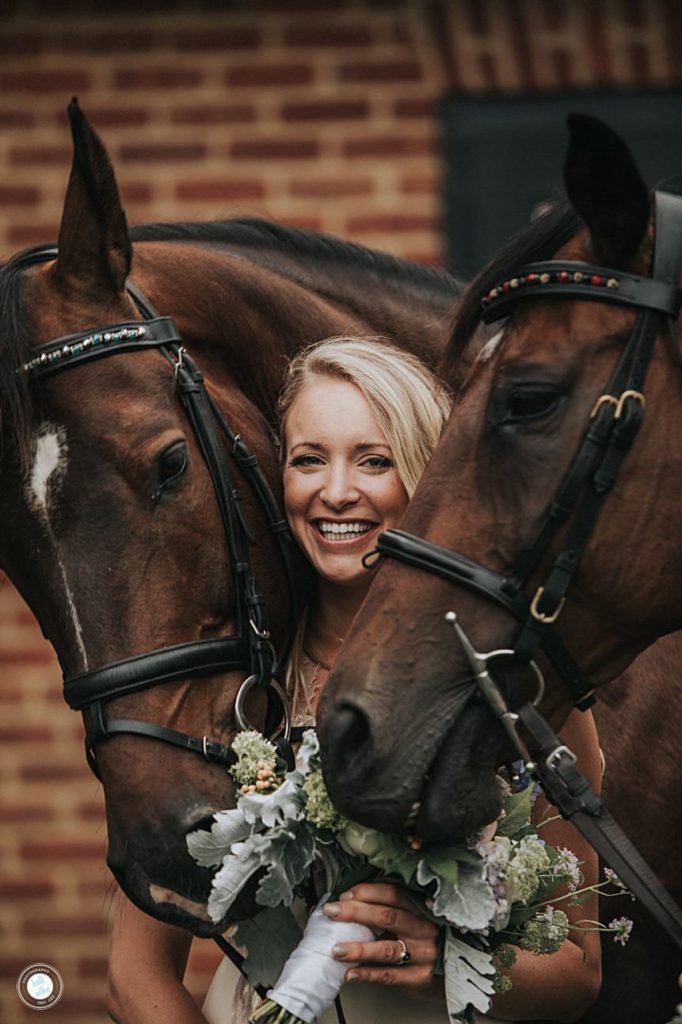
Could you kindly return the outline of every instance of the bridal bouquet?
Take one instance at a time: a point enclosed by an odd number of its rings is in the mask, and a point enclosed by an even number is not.
[[[573,852],[548,846],[529,823],[534,785],[514,794],[501,777],[505,806],[499,819],[468,843],[427,845],[412,837],[385,834],[349,821],[338,814],[328,798],[320,766],[318,741],[314,730],[305,731],[293,771],[289,771],[271,743],[254,730],[241,733],[232,744],[239,761],[229,770],[240,788],[237,808],[217,813],[210,832],[198,831],[188,836],[189,851],[201,866],[217,868],[207,909],[212,919],[220,922],[246,884],[257,881],[254,900],[265,909],[238,926],[233,941],[248,951],[245,968],[250,984],[270,986],[268,996],[252,1017],[259,1024],[313,1024],[337,996],[350,963],[332,960],[331,949],[336,942],[373,940],[374,934],[366,925],[329,920],[321,911],[323,903],[361,881],[393,880],[406,889],[425,915],[443,927],[442,965],[448,1011],[452,1021],[470,1021],[474,1011],[487,1012],[493,994],[512,987],[508,974],[518,946],[539,955],[556,952],[567,937],[570,922],[558,904],[565,900],[580,902],[592,891],[609,885],[616,890],[624,888],[612,872],[598,886],[584,886],[579,863]],[[316,905],[303,934],[291,909],[296,896]],[[632,922],[616,918],[607,929],[624,945]],[[586,921],[581,926],[603,929],[598,922]],[[325,894],[311,900],[311,891]]]

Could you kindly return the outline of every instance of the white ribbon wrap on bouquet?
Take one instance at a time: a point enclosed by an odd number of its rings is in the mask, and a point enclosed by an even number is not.
[[[268,997],[309,1024],[313,1024],[334,1001],[340,990],[347,970],[358,963],[334,960],[331,951],[336,943],[364,942],[373,941],[375,933],[367,926],[359,923],[336,921],[325,916],[320,903],[310,916],[301,941],[289,958],[274,988],[267,992]]]

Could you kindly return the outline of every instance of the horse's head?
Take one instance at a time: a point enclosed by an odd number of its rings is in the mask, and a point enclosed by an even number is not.
[[[0,503],[2,507],[0,562],[34,611],[67,676],[82,677],[68,685],[71,703],[83,707],[106,797],[110,866],[123,889],[144,909],[199,932],[214,930],[203,911],[211,876],[187,855],[185,836],[235,797],[225,768],[226,750],[235,731],[235,698],[246,675],[270,667],[270,648],[264,636],[259,596],[250,590],[250,569],[274,615],[273,636],[283,636],[289,605],[275,543],[266,540],[272,511],[261,504],[245,479],[250,467],[236,464],[233,454],[249,458],[238,439],[226,444],[216,420],[201,445],[178,395],[176,376],[191,400],[197,385],[186,363],[177,370],[178,351],[167,323],[168,344],[137,345],[137,338],[120,334],[120,325],[142,319],[125,286],[131,267],[131,247],[113,173],[106,152],[74,103],[70,109],[75,154],[61,223],[57,260],[13,259],[0,270],[0,372],[2,376]],[[280,478],[266,420],[223,376],[210,393],[217,406],[246,439],[271,482]],[[235,479],[224,482],[223,517],[202,447],[218,451]],[[106,678],[96,670],[134,657],[189,642],[192,650],[123,665]],[[262,691],[251,692],[243,711],[260,726],[266,706]],[[34,351],[43,344],[85,331],[88,337],[68,338],[41,362]],[[101,735],[112,721],[138,724],[107,739]],[[242,639],[215,649],[197,642],[233,635]],[[181,735],[175,746],[171,734],[151,736],[158,725]],[[263,542],[250,547],[248,523]],[[231,491],[236,485],[245,510]]]
[[[451,383],[457,385],[457,362],[478,344],[478,356],[461,386],[448,427],[401,524],[405,531],[468,558],[450,565],[444,552],[417,550],[422,567],[408,538],[387,544],[384,552],[397,558],[382,566],[325,691],[320,729],[326,775],[333,798],[343,813],[377,827],[400,828],[418,801],[417,832],[426,838],[470,834],[497,815],[499,798],[494,779],[495,767],[514,756],[501,728],[478,696],[470,665],[444,616],[451,608],[479,651],[521,647],[524,657],[507,664],[502,683],[513,706],[532,696],[533,674],[519,663],[536,658],[548,679],[542,710],[558,728],[572,702],[554,667],[563,660],[548,640],[550,624],[595,686],[615,677],[653,639],[681,625],[678,582],[682,559],[676,508],[680,465],[678,356],[672,354],[666,334],[675,314],[682,231],[680,213],[660,202],[655,233],[648,195],[627,148],[607,127],[590,118],[573,116],[565,179],[572,206],[532,225],[479,276],[462,300],[449,354]],[[497,323],[486,341],[476,336],[482,305]],[[471,562],[494,572],[478,580]],[[576,699],[586,687],[577,680]]]

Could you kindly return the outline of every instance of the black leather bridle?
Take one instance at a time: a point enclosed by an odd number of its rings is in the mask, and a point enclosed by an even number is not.
[[[564,299],[585,299],[630,305],[639,309],[635,326],[603,395],[597,400],[575,457],[544,514],[539,529],[511,572],[502,575],[464,556],[399,530],[387,530],[378,537],[377,549],[381,556],[394,558],[472,590],[499,604],[523,625],[512,647],[518,660],[527,664],[540,646],[568,688],[575,706],[583,710],[594,702],[591,685],[551,627],[559,619],[569,585],[577,569],[604,502],[613,487],[622,464],[642,425],[645,407],[643,388],[657,334],[663,325],[671,330],[680,308],[681,294],[677,284],[682,254],[682,197],[659,192],[654,195],[656,227],[652,279],[577,262],[551,261],[526,265],[510,278],[493,288],[483,300],[482,319],[490,323],[507,315],[518,301],[555,295]],[[554,534],[573,516],[560,552],[554,559],[548,575],[530,600],[524,591],[530,576],[547,553]]]
[[[245,698],[253,687],[264,687],[268,695],[268,730],[275,732],[283,720],[282,732],[273,739],[287,762],[293,761],[289,744],[290,722],[287,698],[276,676],[280,671],[268,628],[267,612],[252,569],[249,546],[254,540],[245,518],[230,464],[232,458],[246,477],[265,513],[282,559],[290,593],[293,622],[297,617],[297,593],[294,579],[288,527],[255,458],[238,434],[234,433],[207,392],[201,372],[181,344],[181,339],[172,318],[160,316],[130,281],[126,286],[143,319],[93,329],[54,340],[36,349],[18,372],[39,381],[86,363],[119,353],[158,348],[173,369],[178,393],[211,477],[225,533],[235,597],[235,635],[197,640],[149,651],[76,675],[64,671],[64,697],[70,708],[77,711],[89,710],[90,719],[85,740],[86,758],[98,779],[95,745],[116,735],[131,734],[155,739],[202,755],[208,760],[228,767],[237,761],[231,746],[212,739],[190,735],[151,722],[127,719],[106,719],[104,711],[107,702],[163,683],[239,670],[247,673],[236,698],[235,717],[239,729],[250,727],[244,711]],[[41,247],[16,258],[11,265],[31,265],[57,259],[57,247]]]
[[[591,686],[553,629],[564,605],[567,589],[579,565],[600,512],[642,424],[645,410],[644,386],[657,335],[663,327],[669,335],[677,364],[682,363],[673,328],[680,309],[681,293],[678,284],[682,254],[682,197],[662,192],[654,192],[655,243],[651,278],[581,263],[552,260],[527,265],[489,291],[483,300],[482,319],[488,323],[508,316],[518,301],[555,295],[561,298],[609,302],[636,307],[639,312],[632,332],[605,391],[596,402],[576,454],[544,514],[539,530],[510,573],[502,575],[461,555],[400,530],[387,530],[379,536],[376,550],[380,557],[392,558],[473,591],[501,606],[522,624],[509,651],[520,664],[529,664],[540,647],[570,691],[574,705],[583,711],[594,702]],[[485,694],[499,719],[507,726],[520,718],[537,743],[541,756],[531,766],[551,799],[620,874],[682,949],[682,914],[615,823],[575,765],[575,758],[555,735],[531,703],[512,713],[498,689]],[[552,539],[563,523],[568,523],[561,549],[554,558],[544,582],[529,600],[524,590],[532,573],[548,553]],[[516,749],[527,759],[527,752],[519,738]]]

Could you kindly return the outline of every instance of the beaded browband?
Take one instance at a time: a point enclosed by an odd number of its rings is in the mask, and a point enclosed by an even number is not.
[[[92,331],[69,335],[41,348],[34,357],[19,367],[19,372],[39,377],[47,376],[72,367],[80,362],[89,362],[114,350],[121,352],[162,346],[179,343],[181,339],[171,317],[156,317],[142,323],[134,321]]]
[[[591,299],[651,309],[675,317],[680,309],[681,292],[675,284],[578,262],[553,260],[528,264],[512,277],[501,282],[491,289],[481,301],[483,321],[489,322],[500,319],[509,313],[517,301],[531,297],[544,298],[550,295]]]

